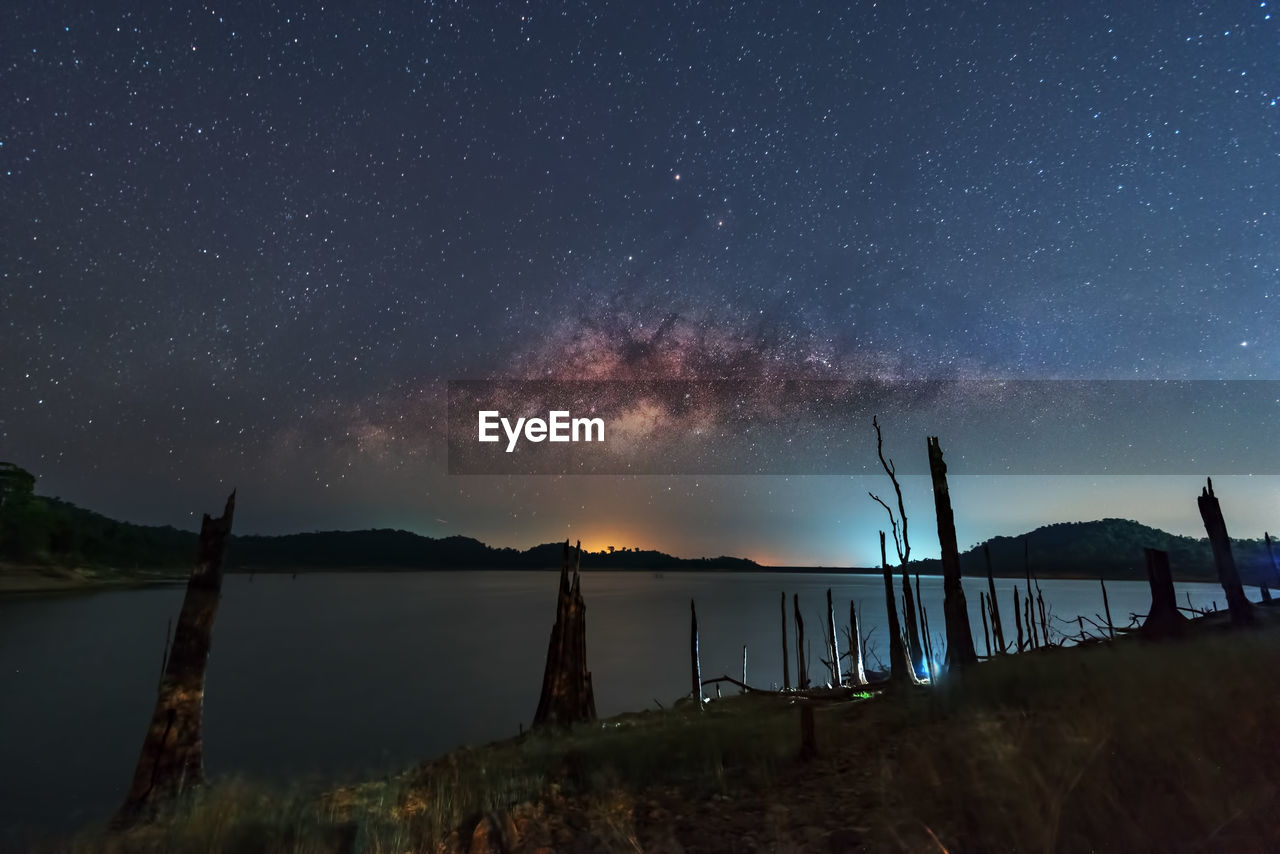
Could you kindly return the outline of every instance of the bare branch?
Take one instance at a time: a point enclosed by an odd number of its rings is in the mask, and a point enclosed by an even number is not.
[[[885,457],[883,451],[883,440],[877,417],[873,415],[873,426],[876,432],[877,440],[877,453],[883,468],[890,478],[896,493],[898,508],[902,531],[902,543],[898,551],[900,565],[905,566],[909,560],[910,550],[908,534],[908,523],[901,488],[896,475],[896,468],[892,460]],[[896,524],[894,530],[895,548],[899,547]],[[872,497],[888,509],[889,507],[873,495]],[[891,522],[893,515],[890,510]]]

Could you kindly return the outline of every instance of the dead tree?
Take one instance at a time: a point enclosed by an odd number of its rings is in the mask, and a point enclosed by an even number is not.
[[[991,628],[998,653],[1004,653],[1007,649],[1004,636],[994,581],[993,568],[988,544],[984,544],[984,554],[986,563],[988,584],[988,606],[990,610],[991,622]]]
[[[992,658],[992,650],[990,636],[988,629],[986,594],[980,591],[980,613],[982,622],[984,642],[987,658]]]
[[[908,653],[911,658],[913,671],[917,680],[927,675],[925,664],[925,655],[920,633],[915,599],[905,566],[902,570],[903,607],[906,624],[906,630]]]
[[[932,682],[936,681],[934,672],[935,666],[932,647],[932,640],[929,634],[927,616],[921,590],[920,575],[915,573],[915,593],[921,633],[922,652],[925,664],[925,674]]]
[[[842,678],[836,626],[831,588],[828,588],[827,593],[828,616],[827,625],[827,631],[829,632],[828,651],[831,663],[832,684],[835,688],[842,684]]]
[[[1154,639],[1183,636],[1187,630],[1187,620],[1177,607],[1171,572],[1167,552],[1147,547],[1144,551],[1150,588],[1152,596],[1152,603],[1146,620],[1141,628],[1141,633],[1145,638]]]
[[[781,629],[783,676],[783,686],[784,690],[790,690],[791,686],[790,673],[790,667],[787,643],[787,630],[786,601],[785,590],[781,594]]]
[[[701,679],[700,662],[699,636],[695,602],[691,598],[691,643],[690,647],[692,688],[691,695],[696,699],[700,712],[703,706],[702,683]]]
[[[195,565],[191,574],[158,691],[157,699],[128,794],[110,826],[121,831],[151,817],[159,804],[203,783],[202,715],[206,665],[211,645],[211,636],[218,609],[223,572],[222,563],[233,520],[235,497],[234,490],[227,500],[222,516],[216,519],[203,514]]]
[[[1013,608],[1015,620],[1017,652],[1021,653],[1024,649],[1024,635],[1022,626],[1021,611],[1021,603],[1018,589],[1015,584],[1013,591]]]
[[[1211,545],[1220,582],[1225,592],[1232,623],[1237,626],[1253,624],[1254,620],[1251,604],[1245,596],[1233,556],[1229,536],[1218,500],[1213,491],[1211,479],[1207,479],[1207,483],[1197,501],[1198,505]]]
[[[1104,612],[1106,619],[1109,637],[1114,640],[1115,636],[1115,629],[1112,620],[1107,592],[1104,580],[1100,578],[1104,608]]]
[[[898,518],[894,514],[893,509],[875,494],[868,492],[869,496],[883,507],[889,515],[896,553],[902,572],[902,583],[904,594],[904,616],[907,626],[907,652],[911,660],[916,679],[924,673],[924,649],[921,643],[921,637],[907,572],[910,552],[907,517],[900,484],[896,477],[896,467],[892,459],[884,457],[882,435],[877,418],[873,416],[873,426],[876,432],[878,457],[883,469],[889,477],[894,488],[898,510]],[[899,537],[899,516],[901,523],[901,537]],[[882,541],[882,564],[883,562],[884,545]]]
[[[1274,586],[1280,590],[1280,563],[1277,563],[1272,544],[1272,540],[1267,532],[1264,532],[1264,540],[1273,573]]]
[[[798,603],[798,593],[793,595],[793,612],[796,632],[797,678],[797,688],[806,689],[810,686],[806,659],[804,653],[804,626]]]
[[[912,666],[905,647],[897,610],[893,586],[893,574],[887,562],[885,531],[879,531],[880,545],[890,640],[890,685],[910,684],[916,681],[912,672]]]
[[[928,437],[927,443],[934,496],[944,582],[944,613],[947,642],[947,669],[960,670],[977,661],[961,578],[954,520],[946,477],[947,469],[937,437]]]
[[[860,623],[855,600],[850,600],[850,607],[851,644],[850,648],[851,664],[851,682],[855,687],[867,684]]]
[[[563,549],[562,569],[558,589],[556,618],[552,629],[540,697],[533,721],[533,727],[551,725],[563,727],[597,719],[591,675],[587,667],[586,648],[585,605],[580,588],[580,568],[581,552],[580,541],[572,551],[566,539]]]

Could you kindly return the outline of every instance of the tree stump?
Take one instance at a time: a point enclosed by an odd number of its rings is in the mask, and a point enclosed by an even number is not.
[[[1213,491],[1211,479],[1207,479],[1207,483],[1197,501],[1198,505],[1211,545],[1220,582],[1225,591],[1232,624],[1237,626],[1253,624],[1254,620],[1251,603],[1246,598],[1233,556],[1229,537],[1218,500]]]
[[[202,713],[206,669],[223,576],[222,563],[234,513],[235,491],[228,498],[222,516],[215,519],[203,514],[195,565],[191,574],[159,688],[154,710],[126,799],[111,821],[112,830],[125,830],[151,817],[159,804],[203,783]]]
[[[572,551],[566,539],[558,591],[556,619],[551,633],[541,694],[532,726],[554,725],[562,727],[597,719],[591,675],[587,667],[586,648],[585,606],[580,587],[580,541]]]
[[[1176,600],[1167,552],[1147,547],[1144,551],[1152,597],[1152,604],[1146,620],[1140,630],[1143,637],[1154,639],[1184,636],[1187,630],[1187,618],[1177,609]]]

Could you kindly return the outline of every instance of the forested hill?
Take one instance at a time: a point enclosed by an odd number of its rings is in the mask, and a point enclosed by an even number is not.
[[[1146,579],[1144,548],[1167,550],[1173,575],[1184,580],[1218,581],[1208,540],[1176,535],[1130,520],[1109,518],[1095,521],[1057,523],[1041,527],[1018,537],[999,536],[963,552],[960,558],[962,575],[985,576],[986,568],[983,546],[989,546],[994,574],[1001,576],[1023,576],[1027,565],[1037,577],[1069,576],[1138,579]],[[1233,553],[1244,582],[1256,584],[1273,571],[1262,538],[1254,539],[1233,539]],[[912,571],[933,574],[940,572],[940,560],[912,561]]]

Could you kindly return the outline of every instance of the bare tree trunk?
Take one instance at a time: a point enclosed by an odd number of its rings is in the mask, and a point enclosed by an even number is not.
[[[786,600],[785,591],[781,593],[781,628],[783,676],[783,686],[784,690],[790,690],[791,686],[789,657],[787,639],[787,629]]]
[[[991,626],[998,653],[1003,653],[1007,651],[997,598],[989,546],[984,544],[984,554],[986,563],[988,583],[988,601],[991,614]]]
[[[1041,623],[1041,634],[1044,646],[1050,646],[1052,645],[1049,639],[1049,625],[1047,619],[1047,612],[1044,601],[1042,592],[1037,582],[1037,599],[1038,607]]]
[[[1146,620],[1141,629],[1142,635],[1148,638],[1176,637],[1186,633],[1187,621],[1184,615],[1178,610],[1167,552],[1147,547],[1144,551],[1152,597],[1152,603]]]
[[[864,660],[864,654],[860,629],[860,621],[855,601],[850,599],[851,649],[851,680],[855,686],[861,686],[867,684]]]
[[[596,719],[592,680],[587,665],[586,647],[585,604],[581,591],[580,559],[582,551],[579,543],[572,550],[567,539],[563,545],[562,568],[558,587],[556,616],[549,643],[542,688],[532,726],[564,726]]]
[[[699,709],[703,709],[703,702],[699,647],[699,636],[695,602],[691,598],[691,643],[690,647],[692,686],[691,694],[697,701]]]
[[[926,613],[921,590],[920,575],[915,573],[915,593],[921,633],[922,653],[925,666],[925,674],[933,683],[935,665],[932,653],[932,642],[929,634]]]
[[[893,574],[887,562],[885,531],[880,531],[880,545],[890,640],[890,683],[896,685],[914,683],[910,660],[903,643],[902,632],[899,621],[893,586]]]
[[[1211,479],[1207,479],[1207,483],[1197,501],[1198,505],[1212,548],[1220,582],[1226,594],[1228,608],[1234,625],[1252,625],[1254,621],[1251,604],[1245,596],[1232,553],[1230,540],[1218,500],[1214,494]]]
[[[903,609],[907,627],[908,652],[911,658],[913,672],[917,680],[926,675],[925,656],[920,634],[915,601],[905,566],[902,571]]]
[[[828,652],[831,662],[832,685],[838,688],[842,683],[842,677],[838,647],[837,629],[834,615],[832,591],[829,587],[827,592],[829,645]]]
[[[111,828],[121,831],[149,818],[159,803],[203,783],[202,716],[206,669],[223,576],[222,563],[234,515],[235,491],[228,498],[221,518],[203,516],[195,565],[191,574],[159,688],[157,699],[132,781],[124,802],[111,821]]]
[[[980,613],[982,622],[984,642],[987,659],[992,658],[992,650],[990,637],[988,629],[986,594],[980,591]]]
[[[809,679],[806,659],[804,653],[804,626],[798,603],[798,594],[793,594],[793,613],[797,637],[796,642],[797,666],[797,687],[804,689],[809,688]]]
[[[960,670],[977,661],[960,573],[958,549],[946,475],[947,469],[937,437],[928,437],[927,443],[937,519],[938,534],[941,550],[944,585],[944,612],[947,642],[947,665],[949,669]]]
[[[1109,606],[1109,601],[1105,584],[1105,580],[1100,578],[1104,608],[1104,613],[1106,618],[1108,629],[1110,639],[1115,640],[1115,631]]]
[[[744,686],[748,684],[747,673],[748,656],[747,652],[748,646],[744,643],[742,651],[742,681]],[[746,693],[746,688],[743,688],[739,693]]]
[[[1017,652],[1021,653],[1024,649],[1024,635],[1022,625],[1021,612],[1022,608],[1018,589],[1015,584],[1013,591],[1014,608],[1013,608],[1015,619],[1017,648]]]

